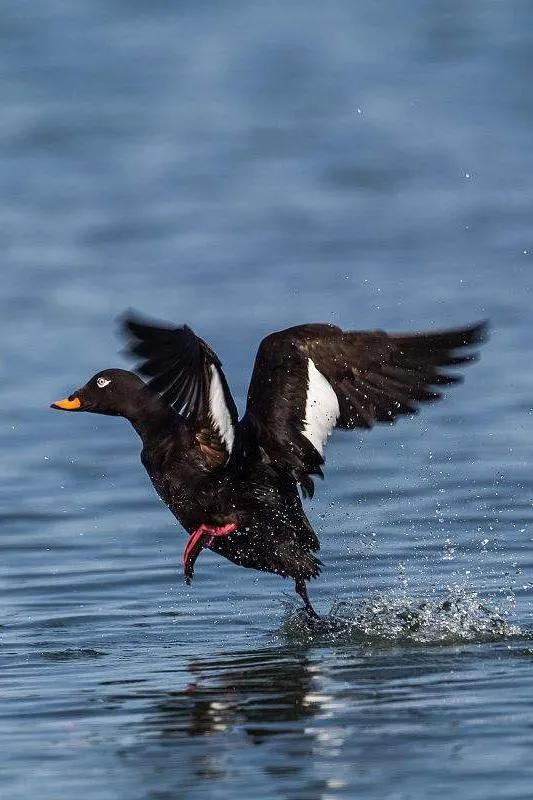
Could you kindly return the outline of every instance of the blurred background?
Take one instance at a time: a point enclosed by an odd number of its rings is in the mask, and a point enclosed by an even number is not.
[[[0,9],[2,123],[0,127],[1,353],[0,589],[4,603],[1,624],[0,776],[10,799],[78,796],[92,800],[248,797],[252,780],[256,798],[449,798],[523,798],[531,791],[531,650],[528,644],[531,601],[532,228],[533,6],[524,0],[307,2],[186,2],[121,0],[33,3],[21,0]],[[464,385],[416,419],[364,435],[338,434],[329,445],[327,479],[307,509],[322,538],[325,572],[310,594],[322,612],[349,598],[372,633],[376,615],[363,604],[379,592],[385,645],[361,634],[356,642],[310,641],[279,601],[291,588],[277,578],[244,571],[203,552],[192,588],[184,586],[179,570],[184,537],[155,496],[138,462],[138,442],[123,420],[51,413],[47,406],[105,367],[123,366],[115,319],[127,307],[192,327],[218,351],[241,412],[257,344],[267,332],[300,322],[329,321],[348,328],[434,329],[490,318],[494,335]],[[419,637],[398,638],[396,611],[451,596],[456,610],[443,624],[436,605]],[[478,596],[506,620],[498,643],[484,644],[487,622],[473,599]]]

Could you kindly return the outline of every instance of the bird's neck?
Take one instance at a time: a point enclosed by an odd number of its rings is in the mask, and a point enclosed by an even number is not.
[[[147,400],[145,396],[142,404],[129,410],[124,416],[128,419],[142,440],[144,447],[148,447],[165,438],[179,439],[186,433],[186,425],[183,419],[174,411],[161,403],[158,397],[154,395]]]

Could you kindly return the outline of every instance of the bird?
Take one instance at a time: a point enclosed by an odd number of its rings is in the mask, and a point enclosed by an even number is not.
[[[142,441],[141,461],[156,491],[189,535],[182,558],[186,583],[192,582],[196,560],[206,548],[238,565],[291,578],[309,616],[319,618],[308,596],[307,583],[320,575],[319,540],[303,508],[302,500],[313,495],[315,478],[323,476],[325,443],[334,429],[369,429],[378,423],[392,424],[399,418],[416,414],[421,404],[441,399],[444,389],[463,380],[457,369],[478,360],[478,346],[487,339],[487,320],[464,327],[431,332],[387,333],[381,330],[351,331],[326,323],[300,324],[268,335],[260,342],[249,386],[245,413],[240,418],[218,354],[188,326],[152,320],[130,310],[121,316],[121,330],[126,339],[126,353],[137,361],[133,371],[109,368],[95,374],[85,385],[50,406],[55,409],[126,417]]]

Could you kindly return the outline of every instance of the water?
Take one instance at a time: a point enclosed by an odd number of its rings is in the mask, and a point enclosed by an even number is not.
[[[181,3],[91,2],[34,4],[20,0],[1,9],[2,89],[0,228],[2,240],[1,342],[0,633],[0,780],[2,798],[168,800],[176,798],[335,798],[512,800],[531,797],[533,728],[532,557],[532,420],[531,321],[533,246],[531,229],[533,8],[525,2],[304,3]],[[322,539],[323,576],[311,585],[311,598],[326,618],[318,627],[303,618],[282,579],[237,568],[204,551],[189,589],[179,573],[184,537],[158,501],[139,465],[136,436],[122,420],[53,413],[47,406],[102,368],[125,365],[117,353],[114,319],[127,306],[192,326],[218,349],[241,410],[257,343],[270,330],[308,320],[394,330],[460,324],[490,316],[494,335],[464,385],[416,419],[370,433],[336,435],[328,450],[327,479],[307,509]]]

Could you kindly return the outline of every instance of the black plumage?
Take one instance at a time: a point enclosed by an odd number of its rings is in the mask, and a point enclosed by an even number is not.
[[[178,327],[146,321],[129,313],[122,322],[130,354],[139,360],[135,370],[148,379],[147,384],[133,372],[105,369],[67,399],[52,405],[56,408],[125,416],[134,426],[143,441],[142,462],[160,496],[190,535],[184,558],[186,579],[191,580],[197,556],[205,546],[240,565],[292,578],[310,613],[315,614],[307,596],[306,582],[320,573],[319,542],[304,512],[298,488],[306,495],[314,494],[313,476],[322,476],[323,448],[332,428],[370,428],[377,423],[394,423],[399,416],[417,413],[419,404],[441,398],[442,388],[462,380],[455,370],[477,359],[474,348],[486,339],[487,323],[434,333],[390,334],[380,331],[346,331],[328,324],[299,325],[267,336],[259,347],[250,384],[245,414],[240,420],[218,356],[188,326]]]

